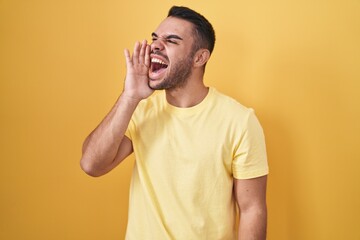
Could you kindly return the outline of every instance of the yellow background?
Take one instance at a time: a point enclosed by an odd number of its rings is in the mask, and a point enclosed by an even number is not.
[[[271,174],[269,178],[268,191],[269,222],[268,240],[360,240],[360,4],[360,0],[250,1],[227,0],[217,1],[176,1],[154,0],[150,1],[80,0],[0,0],[0,122],[0,239],[68,240],[77,239],[122,239],[126,228],[129,180],[134,159],[130,158],[111,173],[101,178],[89,178],[79,168],[82,141],[110,109],[122,89],[125,71],[123,48],[132,48],[135,40],[150,39],[150,34],[166,15],[169,7],[175,4],[189,6],[203,13],[213,24],[217,34],[217,45],[207,68],[206,83],[235,98],[247,106],[254,108],[265,130]]]

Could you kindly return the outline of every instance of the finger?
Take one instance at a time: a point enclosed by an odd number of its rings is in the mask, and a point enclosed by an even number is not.
[[[148,67],[150,67],[150,62],[151,60],[150,55],[151,49],[150,45],[148,45],[146,46],[145,55],[145,60],[144,64]]]
[[[144,63],[145,60],[144,60],[146,49],[147,44],[146,40],[143,40],[141,44],[141,46],[139,56],[139,61],[140,63]]]
[[[133,66],[132,65],[132,59],[130,55],[130,53],[128,49],[124,49],[124,53],[127,67]]]
[[[137,41],[134,46],[134,50],[133,54],[132,59],[133,64],[137,64],[139,61],[139,55],[140,47],[140,43]]]

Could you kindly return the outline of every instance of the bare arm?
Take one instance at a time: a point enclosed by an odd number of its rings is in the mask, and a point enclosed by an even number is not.
[[[266,188],[267,176],[263,176],[258,178],[241,180],[234,179],[234,189],[236,196],[237,202],[240,209],[240,220],[238,240],[266,240],[267,217],[266,196]]]
[[[125,82],[124,90],[116,102],[112,109],[99,125],[90,134],[85,140],[83,145],[82,156],[80,163],[83,170],[88,174],[92,176],[100,176],[110,171],[132,152],[132,142],[124,135],[132,115],[140,101],[150,96],[153,91],[148,86],[148,74],[150,63],[150,47],[144,40],[141,44],[137,42],[134,47],[134,49],[132,57],[127,49],[125,52],[127,71]]]

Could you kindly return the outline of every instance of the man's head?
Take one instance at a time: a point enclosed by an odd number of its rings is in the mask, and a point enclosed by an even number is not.
[[[168,16],[158,27],[152,34],[151,53],[151,65],[149,73],[150,82],[149,86],[154,89],[172,89],[184,87],[190,78],[201,79],[203,74],[206,63],[214,47],[215,37],[214,31],[211,25],[203,16],[188,8],[184,7],[172,7],[169,12]]]
[[[196,51],[202,48],[208,49],[212,53],[215,43],[215,32],[210,22],[202,15],[198,13],[193,10],[186,7],[173,6],[168,13],[168,17],[173,17],[182,19],[192,23],[193,27],[193,33],[195,37],[195,41],[193,47],[193,51]]]

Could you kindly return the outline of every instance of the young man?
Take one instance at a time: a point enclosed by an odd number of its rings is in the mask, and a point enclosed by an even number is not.
[[[136,43],[132,56],[127,49],[125,53],[127,69],[124,90],[111,111],[84,142],[81,166],[85,172],[92,176],[100,176],[110,171],[134,151],[136,160],[131,183],[129,215],[126,239],[132,240],[147,239],[159,240],[164,239],[237,239],[245,240],[266,238],[266,222],[267,218],[266,199],[266,180],[268,169],[264,139],[262,129],[252,109],[248,109],[232,99],[204,85],[203,78],[206,64],[214,47],[215,33],[210,23],[201,15],[190,9],[183,7],[173,7],[166,18],[152,34],[152,42],[149,46],[146,41]],[[236,203],[240,210],[240,223],[236,237]]]

